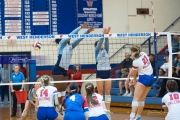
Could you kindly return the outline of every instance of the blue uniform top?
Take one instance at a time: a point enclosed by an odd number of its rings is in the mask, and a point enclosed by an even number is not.
[[[65,69],[66,70],[68,70],[68,66],[69,67],[72,56],[73,49],[85,38],[79,38],[72,42],[72,44],[71,42],[69,46],[68,42],[70,41],[70,38],[65,38],[63,39],[59,42],[59,50],[58,54],[62,56],[61,57],[59,61],[60,61],[59,66]],[[70,33],[71,34],[77,34],[78,32],[81,28],[81,26],[77,28]],[[84,31],[84,34],[88,34],[88,29],[85,33]]]
[[[104,47],[105,48],[101,49],[102,43],[103,45],[104,38],[101,38],[98,42],[98,43],[95,49],[95,57],[97,64],[97,70],[110,70],[111,68],[109,58],[108,51],[109,53],[109,40],[110,39],[106,38],[105,39]]]
[[[25,80],[24,74],[22,72],[18,72],[17,75],[14,71],[11,75],[10,79],[12,82],[13,83],[19,83],[23,81],[24,80]],[[21,84],[20,83],[20,85],[21,85]]]
[[[80,94],[76,93],[74,94],[73,94],[67,97],[68,98],[65,97],[66,100],[65,101],[64,106],[65,104],[65,110],[66,108],[65,112],[75,111],[84,112],[88,112],[89,111],[88,108],[88,104],[86,98]]]
[[[34,87],[33,89],[29,91],[28,96],[28,100],[31,102],[35,101],[36,96],[36,92],[35,94]]]

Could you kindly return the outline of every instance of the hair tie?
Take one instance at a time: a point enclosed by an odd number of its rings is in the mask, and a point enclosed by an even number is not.
[[[76,90],[77,89],[73,89],[72,91],[71,89],[71,92],[75,92]]]
[[[91,85],[89,85],[86,87],[87,89],[91,88]]]

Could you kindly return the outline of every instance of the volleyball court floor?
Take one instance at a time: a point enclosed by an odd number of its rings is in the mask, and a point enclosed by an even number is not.
[[[18,106],[17,116],[12,118],[10,117],[11,113],[10,111],[11,111],[9,107],[9,103],[7,102],[7,98],[6,98],[4,103],[2,104],[0,104],[0,120],[20,120],[21,115],[21,111],[19,103]],[[111,116],[111,120],[124,120],[128,118],[129,116],[129,114],[124,114],[112,113]],[[142,120],[164,120],[164,117],[160,116],[144,115],[140,118],[142,118]],[[33,106],[31,106],[30,111],[28,113],[26,120],[36,120],[36,114]]]

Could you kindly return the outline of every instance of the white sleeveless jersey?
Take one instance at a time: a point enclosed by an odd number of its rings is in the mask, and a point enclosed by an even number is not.
[[[111,68],[109,58],[109,56],[106,50],[104,49],[102,50],[100,50],[97,57],[97,62],[98,62],[97,66],[97,70],[110,70]]]
[[[141,75],[152,75],[153,73],[153,69],[150,62],[149,58],[146,53],[142,52],[140,53],[140,57],[134,60],[133,63],[133,68],[138,70],[138,74]]]
[[[176,92],[170,92],[166,94],[162,99],[162,103],[163,107],[167,107],[168,108],[168,112],[166,117],[165,120],[179,120],[180,118],[180,93]]]
[[[106,114],[104,109],[103,106],[104,103],[103,98],[100,94],[94,93],[93,98],[96,102],[97,100],[99,104],[94,106],[95,105],[90,104],[89,107],[89,117],[95,117],[99,116],[103,114]]]
[[[52,86],[46,86],[45,88],[43,87],[39,88],[36,93],[36,98],[38,98],[39,103],[39,107],[54,107],[54,95],[57,94],[58,94],[57,88],[56,88]]]

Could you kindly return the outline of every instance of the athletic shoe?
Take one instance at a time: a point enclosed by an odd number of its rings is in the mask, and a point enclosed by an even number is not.
[[[141,118],[139,117],[135,120],[141,120]]]
[[[130,93],[126,96],[130,96],[128,97],[132,96],[132,93]]]
[[[122,96],[126,96],[130,93],[126,93]]]
[[[117,93],[117,96],[121,96],[123,95],[119,93],[118,95]]]

